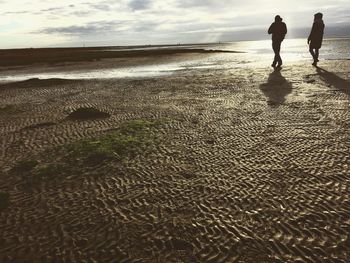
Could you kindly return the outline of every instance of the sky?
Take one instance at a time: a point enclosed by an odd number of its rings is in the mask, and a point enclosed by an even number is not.
[[[350,36],[350,0],[344,0],[218,0],[82,0],[0,0],[0,48],[13,48],[77,46],[105,46],[201,43],[268,39],[267,29],[273,21],[275,15],[279,14],[287,25],[289,31],[287,37],[292,38],[306,37],[312,24],[314,13],[323,12],[326,26],[326,37],[337,37]]]

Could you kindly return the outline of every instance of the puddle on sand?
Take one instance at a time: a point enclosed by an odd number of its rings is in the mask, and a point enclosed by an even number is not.
[[[156,65],[152,66],[145,66],[129,67],[119,68],[101,69],[78,71],[63,71],[53,72],[31,73],[6,75],[0,76],[0,81],[6,82],[9,81],[21,81],[33,78],[46,79],[52,78],[69,79],[98,79],[121,78],[144,77],[151,77],[167,75],[177,71],[182,70],[182,68],[175,65]]]
[[[99,69],[79,71],[67,71],[47,72],[25,73],[17,73],[9,75],[0,75],[0,82],[22,81],[34,78],[45,79],[55,78],[66,79],[102,79],[125,78],[142,78],[164,76],[170,75],[179,72],[186,72],[192,70],[208,69],[213,68],[218,68],[219,64],[200,61],[188,61],[186,62],[170,63],[166,64],[150,65],[117,68]]]

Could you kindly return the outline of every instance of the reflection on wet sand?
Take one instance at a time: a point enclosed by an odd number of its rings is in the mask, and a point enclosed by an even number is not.
[[[260,85],[261,90],[267,98],[267,101],[268,105],[275,106],[279,106],[279,105],[284,103],[288,94],[291,93],[292,89],[292,84],[284,78],[282,74],[281,73],[281,69],[276,68],[271,74],[270,72],[267,82]]]

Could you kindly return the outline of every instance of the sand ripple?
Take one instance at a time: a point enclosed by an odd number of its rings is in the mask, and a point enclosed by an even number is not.
[[[0,213],[0,262],[61,262],[223,262],[350,262],[350,156],[350,106],[348,89],[349,72],[344,72],[329,62],[327,71],[336,70],[341,79],[300,65],[282,70],[278,75],[271,75],[268,69],[200,73],[196,76],[183,76],[157,79],[71,82],[37,87],[0,87],[0,104],[12,105],[0,111],[1,189],[10,193],[10,206]],[[104,177],[87,174],[48,181],[34,188],[26,189],[21,178],[12,177],[6,172],[18,160],[56,146],[82,138],[95,136],[117,126],[125,120],[141,118],[168,120],[155,132],[162,142],[148,152],[127,160],[123,165],[107,167]],[[94,107],[110,114],[110,118],[81,121],[70,120],[66,118],[72,111],[82,107]]]

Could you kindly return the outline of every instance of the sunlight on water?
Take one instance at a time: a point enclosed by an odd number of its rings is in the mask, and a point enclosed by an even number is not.
[[[154,65],[140,66],[117,68],[110,68],[99,70],[72,71],[47,72],[40,73],[22,74],[15,74],[0,76],[0,81],[6,82],[17,81],[22,81],[35,78],[44,79],[56,78],[67,79],[102,79],[125,78],[145,78],[171,75],[177,72],[184,71],[206,69],[213,68],[217,68],[218,65],[209,61],[198,61],[194,60],[180,63],[174,63]]]
[[[321,59],[350,59],[350,39],[326,39],[323,43],[320,53],[321,55]],[[307,39],[285,39],[282,43],[281,54],[285,61],[296,61],[302,59],[310,59],[310,55],[308,49]],[[260,41],[246,41],[230,43],[226,44],[224,48],[226,50],[240,50],[248,52],[250,54],[269,55],[273,55],[271,44],[271,40],[262,40]]]
[[[46,79],[51,78],[76,79],[95,79],[118,78],[125,78],[167,76],[175,73],[188,72],[192,70],[209,70],[207,69],[223,70],[248,67],[260,67],[269,66],[273,58],[273,53],[271,45],[271,40],[264,40],[260,41],[247,41],[217,44],[212,44],[204,46],[186,46],[180,48],[203,48],[213,50],[240,51],[245,53],[218,53],[207,56],[207,58],[179,62],[158,64],[159,65],[151,65],[104,69],[100,70],[99,69],[82,71],[57,72],[22,74],[0,75],[0,81],[19,81],[34,78]],[[281,56],[285,64],[289,62],[304,60],[311,60],[306,39],[285,39],[282,44]],[[350,59],[350,39],[332,39],[330,40],[324,40],[323,46],[320,53],[320,59]]]
[[[39,73],[18,75],[4,76],[0,76],[0,81],[20,81],[29,79],[33,78],[46,79],[51,78],[74,79],[98,79],[121,78],[144,77],[152,77],[166,75],[170,73],[175,72],[182,69],[176,64],[165,64],[167,65],[151,66],[143,66],[131,67],[117,68],[98,70],[75,71],[65,72],[59,72]]]

